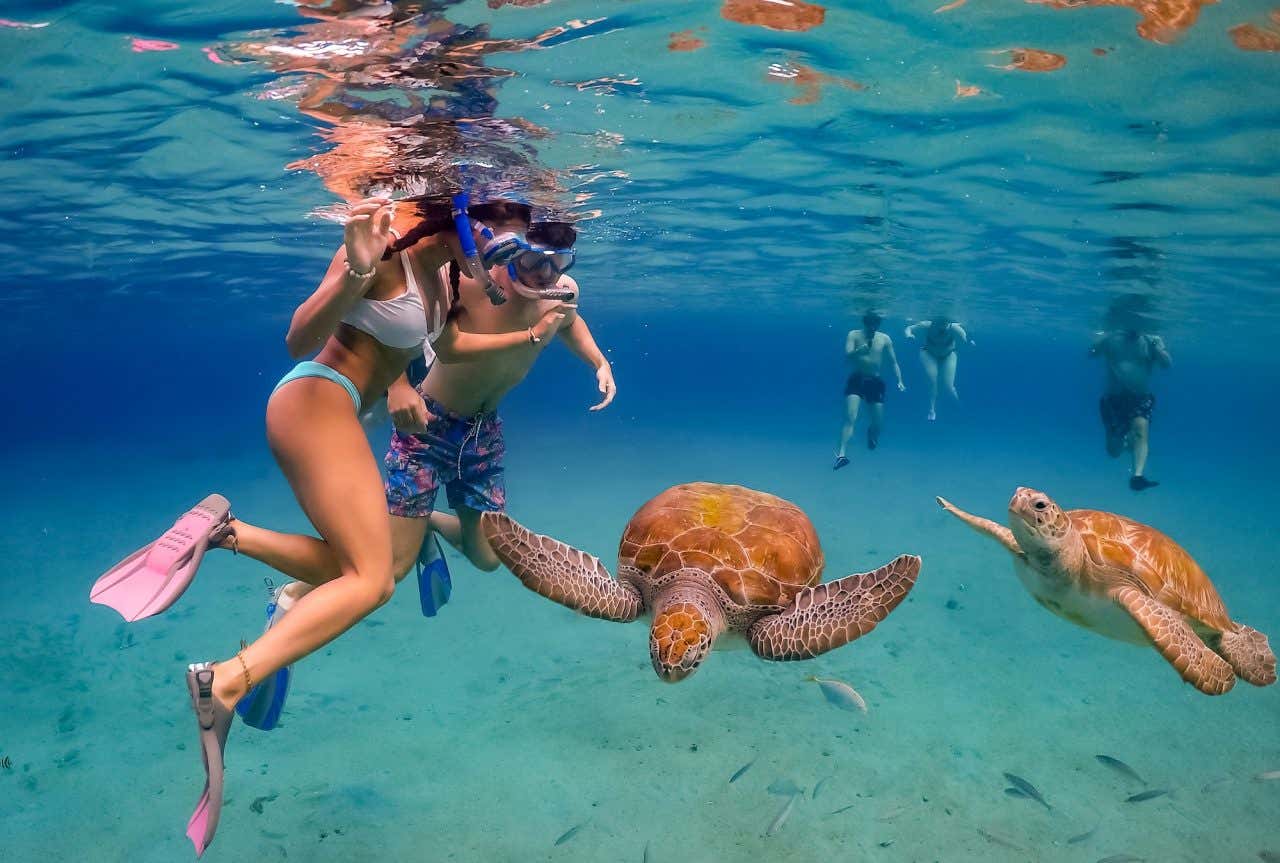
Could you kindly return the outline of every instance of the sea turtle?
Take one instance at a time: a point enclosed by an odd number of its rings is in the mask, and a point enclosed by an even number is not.
[[[556,540],[533,533],[501,512],[482,515],[482,530],[501,561],[532,591],[589,616],[626,623],[651,613],[650,654],[655,671],[664,681],[675,682],[693,674],[722,633],[739,633],[759,657],[770,660],[810,659],[867,634],[901,602],[917,580],[921,558],[905,554],[876,570],[820,584],[824,556],[811,521],[797,506],[772,495],[739,486],[700,482],[673,486],[643,505],[631,519],[620,542],[617,580],[598,559]]]
[[[1233,621],[1210,579],[1187,552],[1164,533],[1124,517],[1095,510],[1064,511],[1044,493],[1028,488],[1017,488],[1009,504],[1010,528],[964,512],[939,496],[937,503],[978,532],[991,536],[1013,555],[1016,574],[1037,602],[1060,617],[1110,638],[1155,647],[1189,684],[1209,695],[1223,694],[1234,686],[1236,675],[1259,687],[1276,681],[1276,659],[1263,633]]]

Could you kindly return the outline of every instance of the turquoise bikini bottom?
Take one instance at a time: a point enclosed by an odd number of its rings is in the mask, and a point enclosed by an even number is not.
[[[360,414],[361,404],[360,393],[352,381],[344,375],[330,367],[321,363],[313,361],[304,361],[297,364],[294,368],[284,375],[274,388],[273,393],[285,385],[295,380],[314,377],[329,380],[342,386],[351,398],[354,404],[356,413]]]

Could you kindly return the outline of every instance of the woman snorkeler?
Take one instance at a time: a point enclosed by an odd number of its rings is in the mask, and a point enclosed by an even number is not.
[[[370,198],[351,207],[344,238],[317,290],[296,309],[285,342],[295,359],[319,351],[284,376],[271,394],[266,411],[267,440],[276,460],[320,538],[273,533],[234,520],[227,499],[213,494],[186,514],[159,540],[139,550],[98,580],[90,594],[93,601],[113,607],[131,622],[163,611],[187,589],[208,547],[238,549],[293,577],[315,585],[257,639],[226,660],[189,665],[186,678],[199,726],[207,782],[187,830],[199,856],[213,839],[222,804],[223,750],[237,704],[255,685],[330,642],[387,601],[394,591],[390,519],[378,466],[359,418],[363,408],[381,398],[414,357],[448,326],[449,295],[434,274],[452,259],[469,272],[468,258],[475,261],[468,222],[436,201],[418,204],[422,219],[402,240],[391,230],[395,206],[385,198]],[[452,333],[444,360],[485,352],[521,349],[553,332],[565,316],[559,305],[545,313],[527,332],[492,334]],[[471,208],[476,217],[502,217],[511,204],[493,204]]]
[[[920,350],[920,358],[930,382],[930,404],[927,420],[936,420],[936,406],[940,380],[947,393],[954,399],[959,400],[955,385],[957,367],[957,343],[965,343],[976,346],[961,325],[944,316],[939,316],[931,320],[919,321],[905,328],[905,338],[914,340],[919,331],[925,330],[924,340]]]

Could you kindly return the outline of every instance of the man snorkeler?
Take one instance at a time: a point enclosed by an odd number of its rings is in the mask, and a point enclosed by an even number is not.
[[[1106,390],[1100,401],[1100,413],[1106,436],[1106,450],[1111,457],[1117,457],[1128,447],[1132,454],[1132,474],[1128,483],[1133,491],[1141,491],[1160,484],[1146,478],[1144,473],[1149,451],[1149,426],[1155,399],[1150,390],[1150,379],[1155,368],[1170,368],[1172,359],[1161,337],[1141,330],[1133,320],[1122,328],[1096,334],[1089,355],[1104,358],[1107,370]]]
[[[862,319],[863,327],[849,332],[846,339],[845,353],[852,368],[845,387],[846,421],[843,426],[833,471],[849,465],[846,453],[848,443],[852,436],[861,405],[864,400],[868,403],[871,417],[867,432],[867,448],[874,450],[878,444],[884,413],[885,382],[879,373],[885,358],[891,363],[899,392],[906,390],[890,336],[878,331],[883,319],[877,312],[869,311]]]
[[[483,353],[461,361],[434,363],[416,389],[405,376],[393,384],[387,399],[398,426],[384,461],[388,473],[385,490],[392,519],[393,573],[403,579],[418,558],[429,526],[466,555],[471,564],[487,572],[496,569],[500,563],[479,529],[480,513],[506,509],[503,461],[505,443],[496,410],[503,397],[524,379],[550,338],[538,338],[530,328],[550,311],[560,310],[564,316],[552,333],[595,371],[601,401],[590,409],[597,412],[610,404],[616,392],[611,366],[597,347],[585,321],[575,312],[579,286],[565,273],[575,262],[576,229],[562,222],[529,225],[523,241],[517,236],[526,226],[510,223],[486,226],[492,234],[485,262],[504,261],[488,270],[488,286],[460,272],[456,263],[440,270],[456,295],[447,327],[436,342],[437,350],[450,351],[453,341],[471,334],[528,333],[526,341],[508,351]],[[456,516],[437,511],[434,503],[441,485]]]

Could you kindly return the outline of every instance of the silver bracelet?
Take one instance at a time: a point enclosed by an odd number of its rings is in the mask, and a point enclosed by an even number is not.
[[[376,263],[372,265],[368,271],[363,273],[354,270],[348,260],[346,268],[348,274],[353,277],[362,280],[367,280],[376,274]]]

